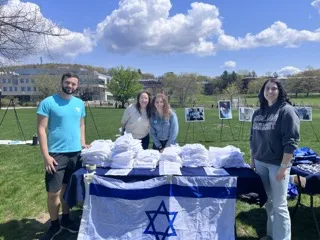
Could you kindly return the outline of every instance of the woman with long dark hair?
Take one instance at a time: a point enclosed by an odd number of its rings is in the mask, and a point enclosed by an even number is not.
[[[177,117],[174,111],[170,107],[167,97],[163,94],[159,93],[153,98],[152,103],[153,111],[152,116],[150,120],[151,126],[150,130],[153,141],[153,148],[162,152],[164,148],[176,143],[176,139],[178,134],[178,127],[179,129]]]
[[[151,94],[146,91],[141,91],[137,96],[137,100],[136,105],[132,104],[128,106],[123,115],[121,120],[122,128],[122,133],[126,132],[132,134],[133,138],[141,140],[143,149],[148,149],[149,144],[150,140],[149,133],[150,127],[149,120],[151,116]]]
[[[297,113],[292,106],[282,85],[277,79],[268,79],[263,85],[259,93],[260,108],[253,114],[250,140],[251,160],[251,167],[256,169],[261,178],[268,197],[265,207],[267,214],[267,235],[261,239],[268,240],[291,240],[291,228],[290,217],[287,205],[287,191],[292,157],[294,151],[298,146],[300,131],[300,121]]]

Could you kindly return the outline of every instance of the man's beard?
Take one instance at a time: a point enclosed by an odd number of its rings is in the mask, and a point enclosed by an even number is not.
[[[62,90],[65,94],[70,95],[74,94],[76,90],[72,90],[71,88],[67,88],[62,86]]]

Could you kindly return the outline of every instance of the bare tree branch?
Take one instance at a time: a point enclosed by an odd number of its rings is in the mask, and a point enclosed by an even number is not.
[[[1,60],[16,61],[24,57],[38,53],[40,49],[45,49],[49,50],[47,46],[47,37],[60,37],[68,35],[67,30],[61,28],[49,20],[44,18],[40,12],[40,9],[34,5],[23,5],[23,4],[8,6],[4,4],[8,1],[0,0],[0,64]]]

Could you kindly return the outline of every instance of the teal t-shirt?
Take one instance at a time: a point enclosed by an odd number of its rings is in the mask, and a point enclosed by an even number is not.
[[[40,104],[37,111],[37,114],[42,115],[48,117],[48,134],[47,138],[48,142],[48,151],[51,153],[57,153],[76,152],[81,150],[81,137],[80,124],[81,118],[85,117],[85,109],[83,101],[77,97],[73,97],[69,100],[61,98],[59,94],[55,94],[55,95],[45,98]]]

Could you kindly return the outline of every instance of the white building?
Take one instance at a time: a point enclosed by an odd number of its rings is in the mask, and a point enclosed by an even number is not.
[[[111,77],[105,74],[74,66],[65,66],[56,64],[55,67],[51,67],[40,65],[36,65],[16,68],[14,71],[7,71],[0,72],[0,89],[3,97],[9,96],[10,97],[19,99],[20,102],[37,102],[43,99],[43,94],[36,88],[35,79],[38,75],[56,75],[60,77],[66,72],[71,71],[77,73],[80,79],[80,85],[78,93],[81,98],[87,98],[83,100],[112,101],[113,101],[113,97],[111,93],[107,91],[106,84],[110,82]]]

